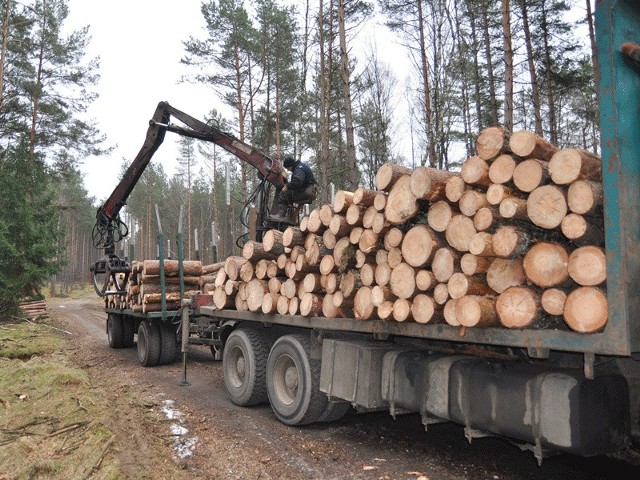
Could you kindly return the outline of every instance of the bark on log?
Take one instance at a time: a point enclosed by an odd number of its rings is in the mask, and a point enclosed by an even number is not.
[[[183,276],[202,276],[202,262],[194,260],[183,260]],[[160,260],[143,260],[143,273],[145,276],[158,275],[160,274]],[[164,273],[165,277],[170,276],[179,276],[179,264],[178,260],[172,260],[166,259],[164,262]]]
[[[262,242],[264,250],[273,254],[278,255],[284,253],[284,249],[283,238],[284,234],[280,231],[275,229],[271,229],[264,233]]]
[[[419,207],[416,197],[411,193],[410,186],[410,175],[404,175],[396,181],[389,193],[384,211],[384,217],[390,224],[395,225],[402,224],[414,217],[418,213]]]
[[[599,331],[606,325],[608,318],[608,307],[606,295],[602,290],[596,287],[580,287],[570,292],[567,298],[564,307],[563,317],[566,323],[572,330],[582,333],[593,333]]]
[[[532,223],[540,227],[548,229],[552,229],[560,226],[562,221],[567,214],[567,209],[566,192],[560,187],[553,185],[544,185],[535,189],[529,196],[527,200],[527,214]]]
[[[411,192],[416,198],[431,202],[446,198],[446,183],[449,178],[455,175],[459,175],[457,173],[423,166],[419,166],[411,172],[409,186]]]
[[[548,162],[535,158],[531,158],[518,163],[513,172],[513,182],[520,191],[528,193],[533,191],[536,188],[548,182],[550,176],[548,170]]]
[[[163,296],[161,293],[149,293],[147,294],[141,295],[142,299],[141,303],[145,304],[152,303],[161,303]],[[181,300],[180,295],[180,291],[176,292],[170,292],[165,294],[164,297],[167,302],[173,302]],[[27,310],[29,308],[22,308]],[[41,309],[43,307],[37,307]]]
[[[489,169],[489,165],[487,161],[478,156],[471,156],[465,160],[462,166],[460,174],[466,184],[485,189],[492,183],[488,175]]]
[[[446,239],[450,246],[461,252],[467,252],[469,248],[470,238],[477,233],[472,219],[464,215],[454,215],[454,216],[446,229],[445,234]]]
[[[354,192],[352,200],[353,204],[363,207],[368,207],[373,205],[375,197],[379,192],[375,190],[371,190],[363,187],[358,187]]]
[[[554,154],[558,151],[558,147],[552,144],[535,133],[527,130],[522,130],[512,134],[509,143],[512,152],[524,159],[531,158],[537,158],[542,160],[549,161]]]
[[[539,318],[542,308],[539,294],[531,288],[522,286],[515,286],[509,288],[500,294],[496,301],[496,310],[501,324],[506,327],[513,329],[526,328],[530,326]]]
[[[137,285],[137,290],[140,295],[144,296],[144,295],[161,293],[161,285],[158,283],[144,283],[138,286]],[[166,284],[165,287],[165,292],[170,293],[179,292],[180,288],[179,284]],[[136,289],[132,289],[132,293],[134,293]],[[212,282],[205,282],[208,283],[214,283]],[[213,280],[215,281],[215,276]]]
[[[513,173],[516,166],[516,160],[512,155],[504,154],[496,158],[491,164],[489,168],[489,177],[492,183],[497,184],[504,184],[512,180]]]
[[[421,267],[429,264],[437,248],[441,247],[443,242],[439,241],[436,233],[426,226],[422,225],[416,225],[408,230],[404,236],[401,246],[402,257],[406,263],[413,267]]]
[[[493,235],[489,233],[485,232],[477,232],[471,239],[469,246],[469,253],[470,253],[476,256],[485,257],[491,257],[495,256],[492,244],[492,239]]]
[[[503,128],[494,126],[483,129],[476,138],[476,152],[479,157],[487,161],[491,160],[501,153],[508,151],[509,135]]]
[[[223,262],[219,262],[202,266],[202,275],[207,275],[215,273],[219,270],[224,267],[224,262],[222,261]]]
[[[291,248],[295,246],[303,245],[306,238],[306,234],[298,227],[293,226],[289,226],[284,230],[282,237],[282,244],[286,247]]]
[[[507,288],[524,284],[526,279],[522,258],[503,259],[497,257],[491,264],[486,274],[487,283],[495,292],[500,293],[504,292]]]
[[[496,310],[495,299],[490,297],[468,295],[456,300],[455,315],[461,326],[468,327],[484,327],[496,325],[499,322]]]
[[[561,230],[564,236],[578,245],[582,245],[591,244],[603,247],[605,238],[603,229],[587,220],[584,216],[574,213],[569,213],[563,220],[561,224]]]
[[[566,185],[579,180],[589,180],[599,182],[602,180],[602,163],[601,158],[587,151],[571,148],[564,148],[556,152],[550,160],[549,165],[549,171],[552,181],[559,185]]]
[[[550,288],[544,290],[541,297],[541,305],[544,311],[553,316],[559,316],[563,315],[564,307],[567,298],[567,294],[564,290],[557,288]]]
[[[416,288],[415,279],[415,271],[413,267],[406,263],[400,263],[399,265],[392,269],[391,275],[389,281],[389,286],[394,295],[399,298],[411,298],[414,294]]]
[[[455,272],[450,278],[447,283],[448,292],[450,297],[453,298],[458,299],[466,295],[490,295],[493,293],[491,288],[483,280],[476,276],[468,276],[461,272]]]
[[[375,179],[376,189],[383,191],[390,191],[395,184],[401,177],[411,175],[412,170],[406,167],[397,164],[389,163],[385,163],[377,171]]]
[[[411,302],[408,300],[399,298],[394,301],[393,306],[393,311],[392,315],[394,319],[399,322],[407,321],[412,319]]]
[[[578,285],[585,286],[596,286],[602,284],[606,279],[606,258],[604,249],[597,246],[589,245],[575,249],[569,256],[568,265],[568,271],[569,275]]]
[[[242,251],[242,255],[245,259],[250,261],[255,262],[262,259],[276,259],[279,254],[274,252],[266,251],[262,242],[257,242],[252,240],[248,240],[244,245]]]
[[[568,266],[569,256],[566,249],[560,244],[548,242],[540,242],[531,247],[525,256],[523,264],[526,276],[533,283],[541,287],[552,287],[564,284],[569,278]]]
[[[333,210],[334,214],[341,214],[345,213],[349,206],[352,205],[354,193],[350,191],[342,190],[337,190],[334,197],[333,204]]]
[[[467,253],[462,256],[460,261],[460,265],[461,271],[467,275],[474,275],[483,273],[487,272],[493,260],[485,257],[479,257],[471,253]]]
[[[574,213],[585,215],[593,215],[600,211],[603,201],[603,188],[602,183],[584,180],[580,180],[572,183],[568,188],[567,199],[569,210]]]
[[[448,201],[440,200],[430,205],[427,214],[427,223],[435,232],[444,232],[452,218],[454,213],[454,210]]]

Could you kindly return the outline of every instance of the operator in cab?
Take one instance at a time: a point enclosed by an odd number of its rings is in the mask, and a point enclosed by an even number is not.
[[[299,160],[296,161],[292,156],[286,156],[283,161],[283,166],[291,172],[291,179],[285,183],[277,199],[278,211],[277,215],[270,217],[274,221],[286,221],[287,208],[294,203],[302,204],[305,203],[310,203],[317,197],[317,187],[315,177],[310,167],[306,164]]]

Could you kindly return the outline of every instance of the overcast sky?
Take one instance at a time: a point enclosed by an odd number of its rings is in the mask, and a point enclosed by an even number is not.
[[[108,144],[118,146],[110,156],[86,159],[82,168],[88,193],[98,200],[105,200],[115,188],[124,158],[127,165],[132,161],[143,144],[150,119],[159,101],[165,100],[177,108],[201,120],[215,104],[212,91],[202,86],[178,84],[178,78],[187,71],[178,63],[183,54],[182,41],[191,36],[201,36],[203,23],[200,11],[201,0],[111,0],[105,3],[83,0],[68,0],[70,12],[67,23],[67,28],[76,29],[89,24],[92,40],[88,55],[101,57],[100,82],[97,87],[100,97],[91,106],[89,115],[97,121],[100,129],[108,138]],[[169,135],[152,160],[163,164],[167,173],[172,174],[177,164],[176,135]]]

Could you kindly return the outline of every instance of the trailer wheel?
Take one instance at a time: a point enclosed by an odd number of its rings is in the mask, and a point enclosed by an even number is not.
[[[158,365],[160,357],[161,345],[160,330],[157,324],[146,321],[142,321],[139,326],[137,344],[137,351],[139,360],[142,365],[146,367],[152,367]]]
[[[127,317],[123,317],[123,332],[124,330],[122,348],[128,348],[132,347],[135,343],[134,339],[135,329],[135,322],[133,317],[129,316]]]
[[[351,404],[346,402],[328,402],[327,406],[318,419],[317,422],[327,423],[336,421],[344,417],[351,408]]]
[[[223,368],[225,385],[233,403],[240,406],[250,406],[259,404],[267,401],[266,380],[266,367],[270,344],[266,336],[254,329],[244,328],[238,328],[231,333],[227,339],[223,351]]]
[[[317,422],[327,407],[328,401],[327,396],[319,390],[321,361],[310,359],[311,344],[306,335],[286,335],[278,339],[272,347],[267,363],[267,392],[273,410],[279,420],[288,425],[302,425]]]
[[[107,333],[109,346],[112,348],[122,348],[124,343],[125,335],[125,329],[123,320],[121,315],[113,313],[109,313],[107,320]]]
[[[167,321],[161,323],[159,328],[160,330],[160,337],[161,343],[159,364],[163,365],[175,363],[177,356],[177,344],[176,333],[171,323]]]

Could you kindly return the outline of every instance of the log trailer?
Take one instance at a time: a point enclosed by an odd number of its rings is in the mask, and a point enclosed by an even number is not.
[[[355,318],[279,314],[215,307],[209,295],[195,295],[183,302],[172,323],[162,319],[159,313],[139,314],[128,310],[108,309],[107,330],[111,347],[133,346],[136,332],[139,356],[144,365],[173,360],[179,343],[207,343],[221,351],[226,390],[232,402],[243,407],[269,402],[277,418],[289,426],[335,421],[352,408],[362,412],[384,410],[394,415],[411,412],[419,414],[424,425],[447,421],[463,424],[468,440],[481,435],[500,435],[529,447],[540,463],[547,453],[559,451],[586,457],[605,455],[637,461],[640,438],[640,297],[637,292],[640,276],[640,256],[636,253],[640,235],[640,142],[638,107],[640,103],[640,65],[634,43],[640,30],[640,8],[635,0],[602,0],[597,2],[596,21],[599,73],[599,99],[602,153],[602,175],[608,311],[606,327],[587,334],[563,328],[501,328],[494,326],[462,329],[445,323],[384,321],[374,316],[366,321]],[[99,212],[98,221],[101,226],[113,224],[113,215],[141,172],[132,166],[130,179]],[[165,130],[177,130],[167,125],[165,106],[159,109],[147,150],[138,157],[147,161]],[[110,253],[94,267],[94,272],[128,272],[128,266]],[[277,163],[262,156],[255,164],[263,177],[279,182]],[[106,234],[106,246],[112,245],[113,234]]]

